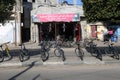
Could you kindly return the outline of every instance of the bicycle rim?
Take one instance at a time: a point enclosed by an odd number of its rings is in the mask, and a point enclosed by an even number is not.
[[[59,53],[61,54],[62,60],[63,61],[67,60],[66,59],[64,53],[65,52],[61,49]]]
[[[24,60],[28,60],[30,57],[29,51],[27,50],[25,50],[23,54],[24,58],[23,56]]]
[[[22,53],[20,53],[19,58],[20,62],[23,62],[24,61],[24,57]]]
[[[61,57],[61,54],[58,49],[55,49],[54,51],[54,55],[57,57]]]
[[[77,47],[75,50],[75,52],[78,57],[81,57],[82,56],[83,58],[84,54],[84,53],[82,49],[79,50]]]
[[[83,59],[84,54],[83,50],[80,49],[79,52],[79,56],[82,61]]]
[[[101,60],[102,62],[102,53],[98,50],[96,50],[97,58]]]
[[[102,55],[100,53],[99,58],[102,62]]]
[[[117,58],[119,61],[120,57],[119,59],[119,54],[117,54]]]
[[[80,55],[79,56],[79,51],[77,47],[75,50],[76,55],[79,57]]]
[[[41,55],[42,60],[44,61],[48,60],[49,56],[49,53],[47,52],[42,52]]]
[[[113,51],[115,52],[114,53],[115,58],[119,60],[119,56],[118,52]]]

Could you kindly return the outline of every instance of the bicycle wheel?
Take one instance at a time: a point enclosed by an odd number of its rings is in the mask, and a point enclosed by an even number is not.
[[[117,59],[119,60],[119,53],[117,51],[113,51],[113,56]]]
[[[95,47],[90,46],[90,49],[89,47],[91,55],[94,56],[95,51]]]
[[[41,52],[41,58],[43,61],[43,62],[47,60],[48,60],[49,56],[49,53],[47,52]]]
[[[62,61],[65,61],[66,59],[64,53],[64,52],[61,48],[59,51],[60,55],[61,53]]]
[[[84,55],[84,51],[81,49],[79,51],[80,59],[83,60]]]
[[[29,51],[25,49],[24,51],[23,49],[23,53],[24,57],[23,56],[24,60],[26,60],[30,59],[30,55]]]
[[[75,53],[79,58],[79,52],[78,48],[75,48]]]
[[[0,50],[0,62],[3,62],[4,61],[4,57],[2,52]]]
[[[54,51],[54,55],[57,57],[61,57],[61,54],[58,49],[55,49]]]
[[[24,57],[23,52],[20,52],[19,58],[20,62],[23,62],[24,61]]]
[[[96,51],[95,49],[95,53],[98,55],[96,57],[102,61],[102,52],[101,54],[100,50],[97,49]]]
[[[77,47],[75,50],[75,52],[78,57],[83,56],[84,56],[84,52],[81,48],[80,51]]]
[[[116,59],[118,59],[119,61],[120,57],[119,59],[119,54],[116,54]]]

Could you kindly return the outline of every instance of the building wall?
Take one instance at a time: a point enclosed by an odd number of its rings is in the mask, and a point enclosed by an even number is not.
[[[98,25],[97,28],[97,36],[99,40],[104,41],[104,33],[107,32],[107,28],[106,27],[102,25]]]
[[[104,33],[107,33],[107,29],[105,25],[100,23],[101,24],[93,23],[95,24],[91,23],[93,24],[87,24],[85,28],[86,28],[86,36],[85,34],[86,38],[90,38],[88,39],[92,38],[91,32],[92,34],[91,25],[96,25],[97,29],[96,33],[97,35],[97,39],[101,40],[102,42],[104,39]]]
[[[14,28],[15,28],[14,24],[10,23],[5,23],[4,25],[0,24],[0,44],[8,42],[13,43],[16,41],[17,43],[17,39],[19,38],[18,36],[15,41],[15,30]]]
[[[49,4],[47,5],[48,4],[42,5],[39,3],[33,3],[33,10],[31,12],[31,16],[38,14],[59,14],[72,13],[79,13],[80,16],[84,16],[84,14],[82,6],[66,5],[68,6],[63,5],[65,6],[63,6],[58,4],[58,6],[50,6]],[[32,26],[35,26],[36,23],[33,23],[31,20],[31,41],[35,41],[38,42],[38,36],[35,35],[39,34],[35,32],[37,32],[35,27]]]

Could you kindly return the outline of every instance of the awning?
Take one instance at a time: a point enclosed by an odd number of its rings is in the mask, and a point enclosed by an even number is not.
[[[33,15],[32,17],[32,21],[35,22],[69,22],[80,21],[80,19],[79,14],[75,13],[68,13],[66,14],[41,14]]]

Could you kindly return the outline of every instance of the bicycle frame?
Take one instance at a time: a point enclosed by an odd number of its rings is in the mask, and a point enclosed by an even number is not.
[[[2,57],[7,56],[9,59],[8,60],[12,59],[12,55],[11,57],[9,46],[7,44],[11,42],[7,42],[5,43],[4,43],[0,45],[1,49],[1,54],[4,56]],[[3,46],[5,46],[5,49],[3,49]]]

